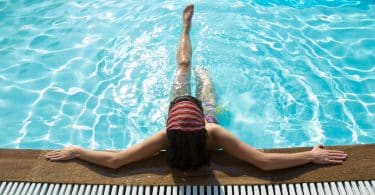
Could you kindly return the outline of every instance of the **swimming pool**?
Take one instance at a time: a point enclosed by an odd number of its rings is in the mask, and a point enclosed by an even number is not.
[[[176,50],[181,28],[181,11],[188,1],[177,3],[173,1],[166,2],[150,1],[146,4],[126,1],[69,1],[58,0],[45,2],[33,1],[0,1],[0,148],[22,148],[55,149],[72,144],[93,149],[119,149],[128,147],[143,140],[164,127],[169,99],[169,92],[176,64]],[[206,67],[210,72],[219,97],[218,108],[218,121],[242,140],[258,148],[268,148],[310,146],[319,142],[328,145],[375,143],[375,3],[371,1],[334,0],[330,1],[228,1],[215,2],[195,1],[196,6],[191,35],[193,50],[193,67]]]

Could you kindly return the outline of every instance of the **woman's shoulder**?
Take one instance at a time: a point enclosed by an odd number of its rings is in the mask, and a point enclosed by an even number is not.
[[[215,150],[220,148],[215,138],[215,134],[223,128],[219,125],[214,123],[207,123],[205,127],[207,131],[208,136],[207,141],[208,149],[211,150]]]
[[[208,133],[208,137],[209,137],[214,140],[218,138],[223,136],[227,136],[227,135],[229,132],[223,127],[218,124],[213,123],[209,123],[205,125],[207,126],[205,127]]]
[[[205,127],[208,133],[209,134],[213,135],[214,133],[223,129],[223,127],[218,124],[214,123],[206,123]]]

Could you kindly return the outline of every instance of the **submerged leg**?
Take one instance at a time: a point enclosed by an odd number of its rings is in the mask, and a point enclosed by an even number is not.
[[[203,68],[200,68],[195,71],[195,73],[198,85],[197,90],[197,96],[203,103],[204,111],[204,115],[206,115],[206,119],[209,122],[213,122],[217,123],[214,121],[210,121],[207,117],[207,116],[212,117],[214,117],[216,113],[216,109],[215,106],[217,102],[216,101],[216,96],[213,85],[212,80],[211,80],[207,70]]]
[[[194,5],[189,5],[184,9],[183,14],[183,29],[178,48],[177,55],[178,68],[176,73],[176,77],[171,90],[171,100],[179,96],[186,95],[191,95],[190,78],[191,72],[190,68],[191,62],[191,45],[189,33],[190,32],[191,22],[194,10]]]

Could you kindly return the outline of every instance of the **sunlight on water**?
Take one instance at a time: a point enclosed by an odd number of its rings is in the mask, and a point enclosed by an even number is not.
[[[176,65],[176,51],[181,29],[181,11],[188,2],[183,3],[150,1],[146,4],[126,1],[58,1],[0,1],[0,144],[1,148],[32,148],[53,149],[73,144],[92,149],[119,149],[128,147],[145,139],[156,132],[164,128],[169,100],[169,94]],[[371,1],[336,0],[332,1],[285,1],[277,0],[261,1],[222,1],[214,3],[195,1],[195,12],[191,34],[193,49],[192,68],[203,67],[209,70],[219,98],[217,105],[219,123],[247,143],[259,148],[310,146],[317,143],[336,145],[375,143],[375,10],[375,4]],[[195,84],[194,73],[191,82]]]

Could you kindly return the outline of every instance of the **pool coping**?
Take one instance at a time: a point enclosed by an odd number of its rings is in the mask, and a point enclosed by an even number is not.
[[[73,160],[62,162],[50,162],[44,159],[44,155],[48,150],[1,149],[0,150],[0,181],[16,181],[37,182],[60,183],[89,184],[114,184],[149,185],[182,185],[186,184],[193,185],[261,184],[282,183],[328,182],[333,181],[366,180],[375,180],[375,144],[364,144],[362,145],[333,146],[326,148],[343,150],[350,156],[342,165],[332,166],[317,165],[310,163],[302,166],[286,169],[266,172],[244,162],[236,159],[222,151],[216,151],[212,153],[211,167],[206,167],[186,173],[176,170],[172,170],[167,166],[166,159],[166,152],[164,151],[148,159],[133,163],[115,170],[90,164],[80,160]],[[282,152],[286,153],[310,150],[312,148],[284,148],[282,149],[265,149],[264,152]]]

